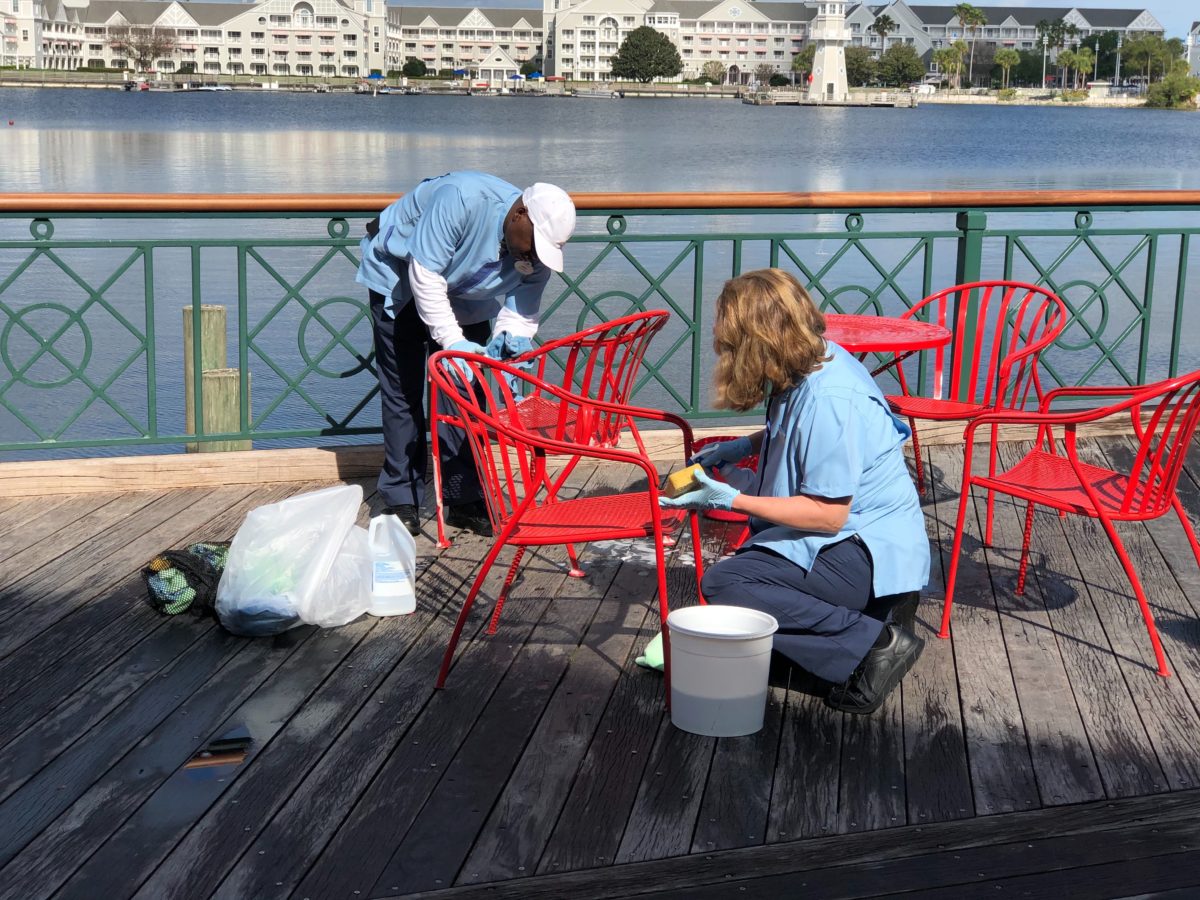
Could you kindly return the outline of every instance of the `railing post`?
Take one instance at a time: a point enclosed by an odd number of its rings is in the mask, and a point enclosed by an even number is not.
[[[981,280],[984,231],[986,227],[986,214],[980,210],[965,210],[957,214],[956,227],[959,232],[957,251],[955,284],[973,283]],[[966,348],[960,357],[958,370],[951,373],[952,381],[950,395],[959,400],[967,400],[965,393],[969,385],[977,362],[971,341],[964,341],[962,336],[956,334],[953,339],[956,346],[962,346]],[[953,316],[954,328],[960,322],[968,334],[975,331],[977,320],[977,309],[975,291],[967,295],[957,294]],[[968,307],[961,319],[958,305],[964,302],[969,303]]]

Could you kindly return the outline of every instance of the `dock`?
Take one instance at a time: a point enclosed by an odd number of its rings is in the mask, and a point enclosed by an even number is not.
[[[0,499],[0,898],[370,898],[399,897],[578,898],[870,897],[908,892],[924,897],[1192,895],[1200,881],[1200,571],[1175,520],[1119,527],[1145,582],[1175,675],[1160,679],[1124,573],[1096,523],[1038,515],[1028,592],[1013,595],[1024,510],[999,498],[993,547],[980,544],[983,497],[975,497],[950,640],[934,636],[958,499],[963,450],[952,442],[923,444],[932,485],[923,502],[934,567],[917,618],[926,646],[919,663],[877,714],[862,718],[826,709],[802,673],[775,667],[764,730],[750,737],[718,739],[683,733],[669,724],[661,676],[633,664],[659,625],[653,597],[653,548],[637,542],[580,547],[586,578],[570,578],[561,548],[541,549],[522,569],[494,637],[485,626],[506,567],[499,564],[473,612],[445,691],[434,691],[434,676],[467,583],[491,542],[465,533],[439,552],[429,520],[419,544],[418,611],[408,617],[360,619],[337,629],[298,628],[272,639],[234,638],[209,618],[161,616],[149,607],[140,569],[156,552],[200,540],[229,540],[251,508],[333,481],[297,468],[300,480],[155,487],[147,477],[132,491],[80,480],[75,492]],[[675,607],[697,602],[687,533],[671,551],[669,581]],[[625,485],[623,471],[579,467],[569,490],[583,493]],[[381,506],[365,451],[346,476],[366,489],[360,522]],[[1179,490],[1190,516],[1200,519],[1200,460],[1194,453]],[[1117,461],[1130,453],[1129,437],[1089,438],[1087,458]],[[703,553],[711,564],[730,548],[730,525],[708,522]],[[1011,462],[1023,445],[1002,444],[1002,460]]]

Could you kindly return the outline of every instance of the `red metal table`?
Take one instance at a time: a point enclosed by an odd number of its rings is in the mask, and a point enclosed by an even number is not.
[[[918,320],[871,315],[830,313],[825,315],[826,329],[825,337],[852,353],[859,354],[887,352],[895,354],[895,358],[872,371],[872,376],[897,363],[913,353],[945,346],[951,341],[951,332],[943,326]]]

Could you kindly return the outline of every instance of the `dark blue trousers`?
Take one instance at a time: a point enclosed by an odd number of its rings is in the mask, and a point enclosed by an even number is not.
[[[758,609],[775,617],[779,624],[772,648],[800,667],[829,682],[844,682],[871,648],[882,630],[883,622],[862,613],[872,598],[873,565],[867,548],[856,539],[847,539],[821,549],[810,571],[769,550],[751,547],[717,563],[706,571],[701,585],[707,602]]]
[[[423,505],[427,462],[427,421],[425,406],[428,356],[442,348],[433,341],[413,302],[398,310],[394,319],[385,314],[383,296],[373,291],[369,293],[374,339],[375,361],[380,387],[385,459],[378,481],[379,494],[386,505]],[[438,434],[442,465],[443,500],[448,506],[479,501],[482,495],[474,460],[465,434],[459,429],[441,426]],[[491,327],[489,321],[463,326],[465,338],[482,345],[487,343]]]

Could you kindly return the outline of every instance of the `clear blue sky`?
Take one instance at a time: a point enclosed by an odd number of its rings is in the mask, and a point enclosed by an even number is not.
[[[1078,4],[1080,8],[1110,8],[1133,9],[1146,8],[1163,24],[1167,37],[1184,37],[1193,21],[1200,20],[1200,4],[1195,0],[1151,0],[1147,3],[1130,2],[1130,0],[1090,0]],[[481,8],[535,8],[541,6],[540,0],[417,0],[406,5],[458,7],[472,5]],[[1057,7],[1068,8],[1073,4],[1065,1],[1043,0],[1006,0],[1002,3],[989,4],[976,1],[976,5],[986,9],[988,5]],[[392,0],[392,5],[403,5]],[[949,7],[955,4],[946,2]],[[715,6],[718,0],[712,0]]]

